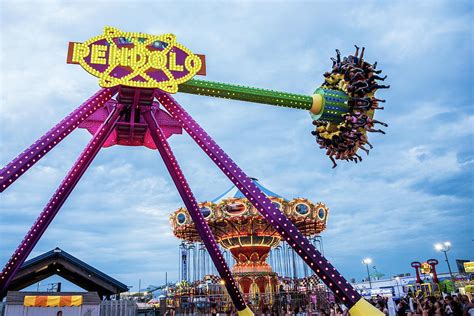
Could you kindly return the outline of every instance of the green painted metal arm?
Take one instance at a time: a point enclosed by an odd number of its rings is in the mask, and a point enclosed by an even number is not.
[[[313,104],[313,100],[312,96],[303,95],[269,90],[216,82],[194,79],[191,80],[179,85],[178,91],[185,93],[210,96],[245,101],[286,107],[306,110],[310,110]]]
[[[347,104],[348,96],[342,91],[329,89],[320,87],[315,91],[313,96],[302,95],[276,91],[216,82],[192,79],[179,85],[178,92],[217,97],[264,104],[280,106],[310,111],[314,120],[320,120],[337,123],[342,122],[342,115],[348,112],[349,108]]]

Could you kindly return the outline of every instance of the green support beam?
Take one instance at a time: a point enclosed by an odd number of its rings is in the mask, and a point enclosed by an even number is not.
[[[313,100],[312,96],[289,93],[269,90],[216,82],[202,80],[192,79],[179,85],[178,92],[200,95],[210,96],[229,99],[259,103],[286,107],[306,110],[310,110],[313,104]]]

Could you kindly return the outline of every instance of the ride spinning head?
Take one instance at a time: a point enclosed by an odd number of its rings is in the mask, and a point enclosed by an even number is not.
[[[387,127],[387,124],[373,119],[375,110],[384,108],[378,105],[386,101],[375,97],[376,90],[389,88],[389,85],[380,85],[376,80],[385,80],[386,76],[380,77],[381,70],[376,70],[377,62],[372,65],[363,59],[365,47],[363,48],[359,57],[359,47],[356,46],[355,54],[341,59],[341,53],[336,49],[336,58],[331,58],[333,62],[331,71],[324,74],[325,80],[321,86],[315,92],[313,96],[313,105],[310,111],[316,129],[312,132],[320,148],[326,149],[326,153],[333,162],[333,168],[337,166],[335,159],[338,159],[357,162],[363,159],[356,153],[360,148],[368,154],[370,150],[365,147],[373,148],[366,136],[367,132],[386,133],[380,129],[375,129],[373,125],[378,124]]]

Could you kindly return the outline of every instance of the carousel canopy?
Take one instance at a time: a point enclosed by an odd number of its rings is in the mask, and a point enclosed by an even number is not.
[[[214,202],[212,203],[218,204],[222,202],[223,200],[231,198],[245,198],[244,194],[235,186],[232,186],[232,187],[211,201]],[[256,178],[251,178],[255,185],[263,192],[269,197],[273,197],[282,198],[286,201],[287,199],[269,190],[261,185]]]
[[[236,240],[228,238],[239,236],[238,245],[255,244],[257,238],[261,245],[273,246],[277,245],[281,237],[271,226],[268,222],[237,188],[234,186],[213,200],[198,203],[201,212],[217,240],[225,248],[234,248]],[[295,198],[288,200],[260,185],[257,179],[251,179],[267,196],[274,205],[292,221],[305,236],[313,236],[323,231],[326,227],[328,208],[321,202],[315,203],[305,198]],[[182,207],[171,214],[170,219],[174,235],[181,239],[192,242],[201,241],[192,218],[186,208]]]

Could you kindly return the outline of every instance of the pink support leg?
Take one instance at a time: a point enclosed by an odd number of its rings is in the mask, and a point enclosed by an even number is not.
[[[355,291],[352,287],[342,276],[316,249],[301,233],[293,223],[276,207],[272,203],[266,196],[254,183],[213,140],[185,110],[168,94],[156,90],[155,95],[159,101],[178,122],[202,149],[245,196],[259,211],[285,240],[333,292],[338,298],[350,308],[356,304],[361,298],[360,294]]]
[[[30,253],[58,212],[94,158],[113,129],[122,109],[122,105],[118,105],[110,114],[88,144],[62,182],[21,243],[15,251],[0,274],[0,297],[5,296],[9,284],[18,270]]]
[[[3,168],[0,171],[0,192],[2,192],[21,176],[25,172],[65,138],[84,120],[102,106],[117,92],[118,88],[101,89],[95,94],[67,116],[55,126]]]
[[[194,223],[202,241],[203,241],[221,277],[224,281],[228,292],[237,310],[242,312],[246,307],[245,302],[220,250],[218,245],[206,221],[199,208],[198,204],[175,157],[163,132],[157,123],[154,116],[150,110],[146,110],[143,114],[144,119],[148,125],[150,134],[173,180]]]

